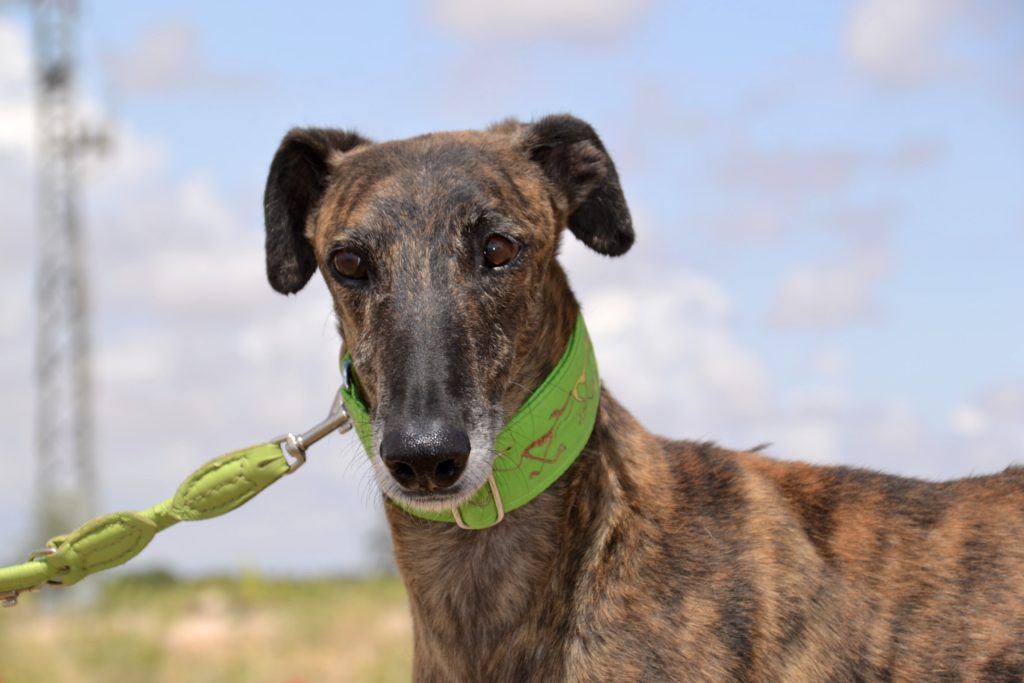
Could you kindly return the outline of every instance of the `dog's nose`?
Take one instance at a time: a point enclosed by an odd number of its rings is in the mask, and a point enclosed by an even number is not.
[[[380,447],[382,459],[394,479],[405,489],[412,490],[432,491],[450,487],[457,482],[465,468],[470,452],[469,436],[464,429],[450,425],[436,424],[424,429],[407,428],[385,432]]]

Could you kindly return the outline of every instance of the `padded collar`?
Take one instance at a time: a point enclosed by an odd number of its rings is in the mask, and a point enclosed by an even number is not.
[[[586,446],[595,423],[599,404],[600,382],[592,344],[581,313],[563,355],[552,371],[499,432],[495,444],[496,456],[490,480],[468,501],[459,506],[456,515],[453,511],[427,512],[399,504],[408,514],[435,522],[459,523],[466,528],[483,529],[500,522],[504,513],[526,505],[553,484],[571,465]],[[367,454],[373,458],[372,425],[368,410],[359,395],[350,357],[347,353],[343,360],[348,376],[342,390],[344,403]]]

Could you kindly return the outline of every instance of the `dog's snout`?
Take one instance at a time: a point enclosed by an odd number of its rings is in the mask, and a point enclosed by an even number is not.
[[[448,488],[457,482],[465,468],[470,454],[470,444],[468,435],[464,429],[450,425],[436,424],[424,429],[409,427],[385,432],[380,446],[381,456],[393,478],[405,489],[431,491]]]

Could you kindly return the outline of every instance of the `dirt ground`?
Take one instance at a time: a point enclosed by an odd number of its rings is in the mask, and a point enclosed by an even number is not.
[[[397,579],[284,581],[248,575],[236,580],[220,579],[179,582],[164,574],[129,577],[102,586],[87,606],[73,605],[32,594],[24,596],[18,608],[0,610],[0,683],[304,683],[331,682],[388,683],[409,681],[411,669],[411,624],[403,588]]]

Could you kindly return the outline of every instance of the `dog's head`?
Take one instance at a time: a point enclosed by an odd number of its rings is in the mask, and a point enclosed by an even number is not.
[[[495,437],[504,423],[557,362],[573,325],[577,307],[555,257],[563,226],[595,251],[612,256],[624,253],[633,243],[633,229],[615,167],[591,126],[573,117],[559,114],[528,125],[509,121],[483,131],[432,134],[401,141],[372,143],[349,131],[297,128],[286,135],[271,164],[265,195],[267,269],[271,285],[281,293],[297,293],[319,268],[330,290],[345,347],[352,354],[361,392],[372,417],[375,453],[370,453],[378,482],[387,495],[409,506],[435,511],[462,503],[485,483],[493,462]]]

